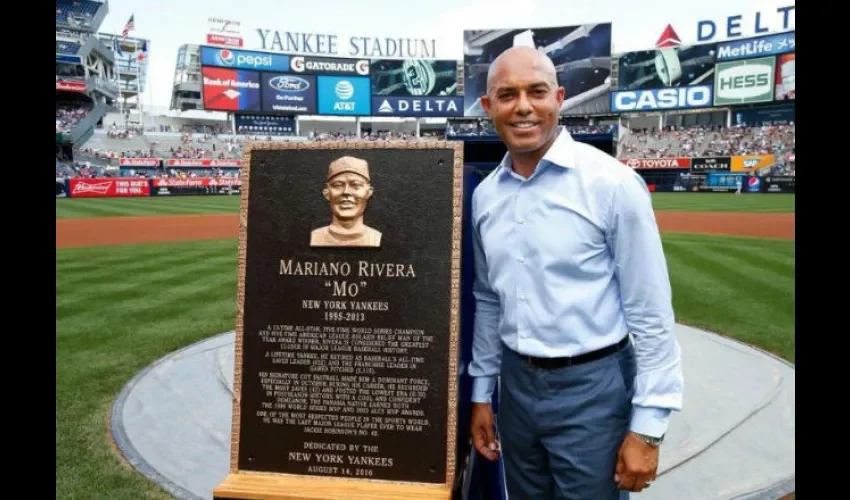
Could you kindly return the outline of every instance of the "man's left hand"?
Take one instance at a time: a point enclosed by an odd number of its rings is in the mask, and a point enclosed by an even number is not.
[[[659,448],[643,440],[629,431],[626,436],[619,450],[616,468],[615,480],[618,484],[619,489],[635,492],[640,492],[655,480],[658,463]]]

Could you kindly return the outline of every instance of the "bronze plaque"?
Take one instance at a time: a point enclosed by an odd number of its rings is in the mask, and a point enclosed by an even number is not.
[[[462,166],[462,144],[450,142],[313,142],[309,143],[259,143],[246,147],[242,199],[232,455],[231,470],[441,484],[453,484],[455,463]]]

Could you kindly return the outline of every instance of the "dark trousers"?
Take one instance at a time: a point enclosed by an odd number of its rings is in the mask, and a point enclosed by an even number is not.
[[[633,347],[629,343],[625,348],[604,358],[577,365],[551,369],[533,367],[526,359],[504,346],[501,373],[501,386],[498,423],[509,500],[628,500],[628,492],[618,490],[614,477],[618,452],[629,427],[636,369]]]

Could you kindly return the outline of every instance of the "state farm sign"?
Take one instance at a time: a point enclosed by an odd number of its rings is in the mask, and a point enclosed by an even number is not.
[[[630,159],[620,159],[621,162],[635,169],[690,169],[690,158],[681,158],[646,158],[638,159],[634,158]]]

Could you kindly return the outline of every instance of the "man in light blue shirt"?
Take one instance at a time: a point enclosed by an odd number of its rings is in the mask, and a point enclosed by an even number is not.
[[[667,429],[670,412],[682,408],[683,388],[679,346],[673,335],[674,319],[667,267],[648,190],[642,179],[630,168],[596,148],[574,141],[566,130],[558,129],[558,114],[565,95],[550,59],[531,48],[517,46],[502,53],[489,68],[487,94],[480,100],[509,151],[502,162],[473,193],[471,220],[474,246],[476,315],[470,375],[474,377],[471,431],[474,446],[487,459],[503,458],[509,495],[513,499],[570,498],[596,500],[628,498],[628,491],[640,492],[655,479],[660,444]],[[499,422],[500,444],[495,442],[490,402],[498,378],[501,382]]]

